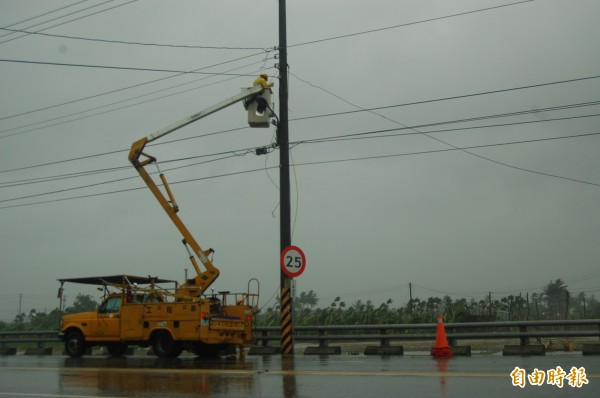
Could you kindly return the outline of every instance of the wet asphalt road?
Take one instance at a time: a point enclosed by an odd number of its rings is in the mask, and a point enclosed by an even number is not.
[[[357,356],[341,356],[319,357],[298,355],[289,359],[278,356],[249,356],[242,358],[233,357],[207,360],[190,357],[166,360],[145,356],[118,358],[95,356],[73,359],[62,356],[37,357],[20,355],[0,357],[0,397],[238,397],[467,397],[595,397],[600,397],[600,357],[583,356],[579,353],[533,357],[484,356],[460,357],[441,362],[424,355],[407,355],[399,357]],[[580,388],[569,386],[566,378],[562,389],[553,384],[513,386],[510,374],[517,366],[530,374],[535,369],[546,371],[558,366],[568,372],[573,367],[584,368],[588,384],[582,384]]]

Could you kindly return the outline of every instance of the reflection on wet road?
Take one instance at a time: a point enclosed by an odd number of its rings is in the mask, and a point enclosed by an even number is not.
[[[208,360],[190,357],[167,360],[143,356],[120,358],[109,358],[100,356],[75,359],[60,356],[46,357],[12,356],[0,358],[0,397],[178,397],[388,397],[395,396],[454,397],[485,396],[489,398],[510,396],[517,394],[534,397],[600,397],[600,362],[597,357],[584,357],[580,355],[549,355],[545,357],[515,357],[485,356],[438,361],[425,356],[383,357],[355,356],[311,357],[252,356],[243,358],[232,357]],[[554,385],[527,385],[523,388],[513,386],[510,374],[517,366],[529,373],[536,369],[552,369],[559,366],[567,371],[573,367],[584,367],[589,383],[578,388],[566,384],[562,389]]]

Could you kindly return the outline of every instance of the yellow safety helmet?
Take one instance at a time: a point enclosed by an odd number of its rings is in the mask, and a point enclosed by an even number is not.
[[[268,74],[264,73],[259,75],[261,76],[260,77],[264,78],[266,81],[268,78]]]

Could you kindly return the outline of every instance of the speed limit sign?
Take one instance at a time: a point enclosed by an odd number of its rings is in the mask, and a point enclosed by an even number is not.
[[[306,258],[304,253],[299,247],[295,246],[288,246],[282,251],[280,259],[280,265],[282,270],[288,277],[293,278],[301,275],[305,269],[306,263]]]

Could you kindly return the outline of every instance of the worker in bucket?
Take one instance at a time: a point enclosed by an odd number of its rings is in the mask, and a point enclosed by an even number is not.
[[[257,87],[260,86],[264,88],[270,88],[274,86],[274,83],[268,83],[268,76],[266,73],[262,73],[258,78],[253,81],[253,87]],[[254,96],[253,100],[258,102],[257,109],[256,109],[258,114],[262,115],[269,104],[259,95],[255,97]]]
[[[261,86],[264,88],[270,88],[274,86],[274,83],[268,83],[268,74],[264,73],[262,73],[258,78],[254,80],[253,85],[254,87]]]

